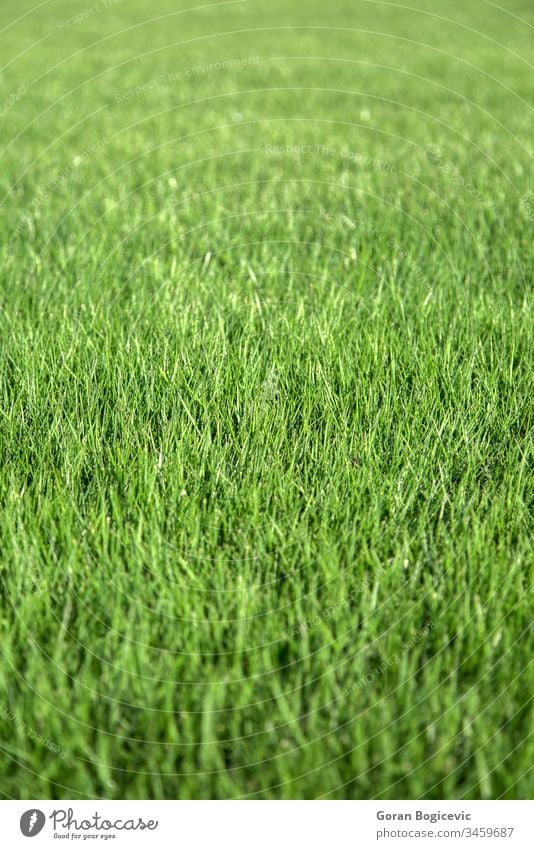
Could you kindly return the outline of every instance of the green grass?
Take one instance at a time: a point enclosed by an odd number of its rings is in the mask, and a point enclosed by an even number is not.
[[[531,542],[532,284],[532,4],[526,0],[391,3],[337,0],[332,4],[262,0],[179,11],[179,2],[96,4],[3,0],[1,8],[0,305],[0,547],[0,791],[6,798],[473,798],[526,798],[532,791]]]

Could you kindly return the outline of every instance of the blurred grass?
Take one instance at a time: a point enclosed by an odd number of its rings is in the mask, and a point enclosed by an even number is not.
[[[46,2],[39,6],[4,0],[0,14],[2,52],[1,257],[1,551],[0,791],[13,798],[194,798],[203,797],[466,798],[527,797],[531,789],[531,453],[532,337],[531,3],[392,3],[222,3],[191,10],[184,4]]]

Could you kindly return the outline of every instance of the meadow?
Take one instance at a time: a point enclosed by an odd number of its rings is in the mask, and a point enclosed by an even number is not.
[[[123,0],[2,0],[0,8],[0,458],[0,792],[3,798],[283,798],[471,799],[526,798],[532,794],[532,452],[533,6],[529,0],[415,0],[410,4],[380,0],[191,2]]]

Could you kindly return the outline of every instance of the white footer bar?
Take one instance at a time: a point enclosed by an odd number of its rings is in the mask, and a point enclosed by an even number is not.
[[[77,845],[125,847],[185,847],[193,849],[349,849],[366,849],[370,847],[390,847],[394,849],[439,849],[443,847],[507,847],[531,847],[534,830],[534,804],[528,801],[432,802],[393,801],[384,802],[366,801],[56,801],[0,801],[1,845],[35,847]]]

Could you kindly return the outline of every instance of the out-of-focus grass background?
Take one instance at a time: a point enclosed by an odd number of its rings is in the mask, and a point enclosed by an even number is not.
[[[0,11],[0,278],[0,479],[0,790],[5,798],[303,798],[508,798],[529,796],[532,769],[530,540],[532,344],[532,4],[526,0],[398,3],[363,0],[320,2],[141,3],[2,0]]]

